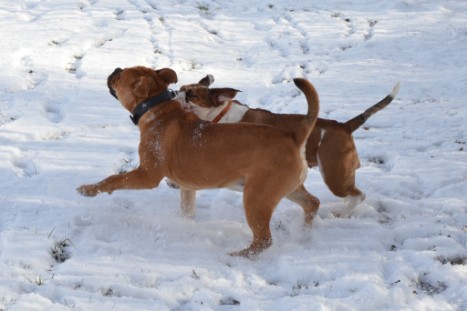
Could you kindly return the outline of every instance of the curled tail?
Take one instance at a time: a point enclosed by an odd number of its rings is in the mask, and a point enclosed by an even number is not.
[[[344,123],[351,133],[353,132],[365,123],[372,115],[381,110],[391,103],[397,94],[401,85],[398,81],[393,88],[390,94],[380,101],[360,114]]]
[[[297,130],[296,135],[296,141],[300,144],[304,143],[310,134],[314,127],[318,117],[319,109],[319,97],[317,92],[313,85],[307,80],[302,78],[295,78],[294,81],[295,85],[303,92],[306,98],[308,106],[308,111],[306,116],[304,116],[303,125]]]

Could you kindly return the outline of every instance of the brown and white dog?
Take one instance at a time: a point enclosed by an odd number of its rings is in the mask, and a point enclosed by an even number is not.
[[[333,194],[339,197],[350,199],[350,209],[342,213],[344,215],[349,214],[354,206],[364,200],[365,196],[355,185],[355,170],[360,167],[360,163],[352,135],[354,131],[364,124],[369,117],[389,105],[398,93],[400,84],[397,83],[390,94],[364,112],[344,123],[333,120],[318,118],[316,124],[307,141],[306,148],[306,159],[309,167],[319,166],[320,171],[325,183]],[[208,88],[214,80],[213,75],[208,75],[196,84],[182,86],[181,90],[186,92],[186,98],[189,105],[188,109],[204,120],[222,123],[244,122],[260,124],[266,124],[282,128],[292,129],[297,126],[302,116],[295,114],[276,114],[263,109],[253,109],[233,99],[239,90],[229,88]],[[182,190],[181,194],[184,202],[184,210],[188,210],[190,215],[194,215],[195,207],[195,193]],[[319,200],[315,197],[316,211],[319,206]]]
[[[85,196],[95,196],[103,192],[110,194],[115,190],[126,189],[147,189],[157,187],[161,180],[166,177],[178,184],[182,189],[194,190],[212,188],[243,186],[243,201],[247,222],[253,233],[253,240],[249,247],[232,255],[254,256],[271,245],[272,239],[269,224],[274,208],[283,197],[293,194],[306,177],[307,169],[304,152],[306,140],[315,125],[319,109],[318,93],[306,79],[295,79],[295,84],[306,92],[308,104],[308,113],[300,117],[293,129],[287,130],[265,125],[241,123],[227,124],[213,124],[199,119],[194,113],[186,112],[167,89],[168,85],[178,80],[175,72],[167,67],[159,70],[138,66],[123,69],[117,68],[108,78],[109,90],[132,115],[133,122],[138,125],[140,132],[139,157],[141,162],[137,168],[129,172],[110,176],[95,184],[81,185],[76,191]]]

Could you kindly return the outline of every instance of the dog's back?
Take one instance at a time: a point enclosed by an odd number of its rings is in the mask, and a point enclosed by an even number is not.
[[[233,99],[239,90],[229,88],[208,88],[209,84],[213,81],[213,77],[208,75],[197,84],[186,85],[181,88],[185,93],[187,103],[193,105],[191,108],[201,119],[218,122],[218,116],[223,117],[225,112],[230,109],[230,113],[234,115],[232,118],[226,117],[226,119],[230,119],[229,123],[241,121],[249,123],[264,124],[283,128],[294,133],[297,144],[302,145],[306,140],[316,123],[319,111],[319,97],[317,92],[313,85],[305,79],[301,78],[294,79],[294,83],[305,95],[308,106],[308,110],[306,115],[294,114],[296,115],[274,114],[266,110],[258,109],[251,109],[244,105]],[[230,108],[232,102],[234,102],[235,108]],[[224,124],[225,120],[219,122]],[[231,112],[235,109],[238,111]]]

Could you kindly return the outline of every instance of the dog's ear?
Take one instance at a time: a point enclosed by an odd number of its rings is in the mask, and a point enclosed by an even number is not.
[[[198,83],[199,84],[203,86],[208,87],[215,81],[213,76],[209,74],[208,75],[201,79]]]
[[[138,97],[147,97],[149,94],[150,89],[151,85],[151,80],[144,76],[141,76],[135,84],[134,88],[133,89],[133,93]]]
[[[176,83],[178,82],[178,78],[176,72],[173,70],[169,68],[163,68],[159,70],[156,70],[156,72],[159,76],[162,79],[168,84]]]
[[[240,92],[241,91],[231,88],[211,88],[210,91],[211,97],[213,102],[217,104],[215,105],[218,106],[222,104],[226,101],[234,98],[238,92]]]

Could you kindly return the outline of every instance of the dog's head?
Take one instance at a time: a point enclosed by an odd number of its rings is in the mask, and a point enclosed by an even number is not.
[[[171,68],[165,68],[157,70],[141,66],[136,66],[123,69],[119,68],[115,69],[113,73],[108,76],[107,83],[110,94],[120,101],[123,106],[129,111],[132,112],[137,105],[147,99],[147,98],[155,96],[167,89],[169,84],[178,82],[177,74]]]
[[[215,80],[213,75],[209,74],[207,75],[196,83],[193,84],[183,85],[180,90],[182,91],[186,91],[186,90],[194,87],[201,86],[209,87]]]
[[[195,84],[184,85],[179,90],[185,92],[186,100],[187,103],[196,105],[202,107],[208,108],[217,107],[223,104],[227,100],[233,99],[236,95],[240,91],[232,88],[209,88],[210,84],[214,81],[214,77],[212,75],[208,75]]]

